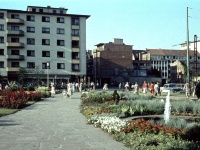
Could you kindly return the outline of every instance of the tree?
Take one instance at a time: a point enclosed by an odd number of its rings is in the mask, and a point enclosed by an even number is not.
[[[34,77],[37,81],[37,85],[39,85],[39,81],[40,82],[42,78],[45,78],[44,71],[39,68],[39,66],[35,66],[35,68],[34,69],[30,69],[29,72],[33,74],[30,74],[28,75]]]
[[[27,73],[28,73],[27,69],[23,67],[20,67],[19,69],[19,73],[18,78],[22,85],[22,88],[24,84],[24,80],[28,77]]]

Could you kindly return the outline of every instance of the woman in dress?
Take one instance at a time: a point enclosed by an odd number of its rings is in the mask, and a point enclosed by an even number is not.
[[[52,85],[51,90],[51,97],[54,97],[55,93],[55,87],[56,86]]]

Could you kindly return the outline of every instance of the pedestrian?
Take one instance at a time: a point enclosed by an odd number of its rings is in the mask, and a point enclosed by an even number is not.
[[[62,94],[63,94],[63,98],[66,98],[67,97],[67,93],[66,89],[63,89]]]
[[[106,82],[103,87],[103,90],[108,90],[108,84]]]
[[[195,91],[195,95],[196,93],[198,100],[200,97],[200,83],[199,79],[196,85]]]
[[[185,90],[185,93],[188,100],[190,95],[191,90],[190,89],[190,85],[188,81],[187,81],[184,86],[183,90]]]
[[[145,80],[142,86],[143,92],[145,94],[147,94],[147,84]]]
[[[67,86],[67,94],[71,99],[71,97],[73,94],[73,84],[72,84],[69,82]]]
[[[159,95],[159,86],[157,81],[154,86],[154,95],[157,96]]]
[[[54,97],[55,93],[55,86],[53,84],[51,87],[51,97]]]
[[[137,82],[135,82],[134,89],[134,93],[138,94],[139,96],[139,86]]]
[[[120,81],[119,86],[119,90],[121,90],[122,85]]]
[[[125,85],[125,90],[128,91],[129,91],[129,83],[127,81]]]
[[[82,92],[83,87],[83,83],[81,81],[79,88],[79,92]]]
[[[151,94],[154,95],[154,83],[153,81],[150,85]]]
[[[118,105],[120,97],[118,93],[117,94],[117,90],[114,90],[113,94],[112,95],[113,99],[114,98],[116,106],[117,105]]]

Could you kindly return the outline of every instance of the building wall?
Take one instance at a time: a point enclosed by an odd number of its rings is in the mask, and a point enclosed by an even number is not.
[[[0,8],[0,13],[4,13],[4,19],[0,19],[0,24],[4,24],[4,31],[0,31],[0,36],[4,36],[4,43],[0,43],[0,49],[4,49],[4,56],[0,55],[0,61],[4,61],[4,68],[0,68],[0,72],[5,76],[8,76],[8,73],[13,73],[7,71],[7,67],[11,68],[11,62],[19,62],[21,67],[27,67],[27,62],[34,62],[36,67],[37,66],[46,73],[46,69],[42,69],[42,63],[50,62],[49,75],[61,75],[63,79],[63,77],[69,78],[70,75],[75,75],[79,76],[86,75],[86,20],[89,16],[84,15],[56,14],[51,13],[47,14],[22,11],[2,10]],[[16,25],[20,27],[20,30],[24,31],[24,36],[15,36],[6,34],[6,30],[11,30],[11,25]],[[23,55],[25,58],[24,60],[10,60],[6,59],[6,54],[11,55],[11,51],[13,49],[21,51],[19,55]],[[14,23],[15,24],[10,24],[6,23],[6,18],[11,18],[11,14],[19,14],[20,19],[24,20],[24,24],[19,25]],[[15,37],[20,39],[19,43],[24,43],[24,48],[10,48],[6,46],[6,42],[11,42],[11,38],[15,38]],[[72,51],[79,52],[79,60],[72,60]],[[72,17],[79,18],[80,25],[72,25],[72,20],[71,22]],[[27,45],[27,38],[35,38],[35,45]],[[76,40],[79,41],[79,48],[72,48],[72,40]],[[27,50],[35,50],[35,57],[31,57],[27,56]],[[79,64],[80,71],[72,71],[72,64]],[[79,36],[72,36],[72,29],[79,29]],[[50,16],[50,22],[42,22],[42,16]],[[42,27],[50,28],[50,34],[42,33]],[[42,39],[50,39],[50,45],[42,45]],[[42,57],[42,51],[50,51],[50,57]],[[65,63],[65,69],[57,69],[57,63]],[[31,15],[35,16],[35,21],[27,21],[27,15]],[[31,33],[27,32],[27,27],[35,27],[35,33]],[[57,46],[57,40],[64,40],[65,46]],[[64,17],[64,23],[57,23],[57,17]],[[63,28],[65,33],[63,34],[57,34],[57,28]],[[64,52],[64,57],[58,57],[57,54],[58,51]]]
[[[110,67],[127,68],[131,68],[133,67],[132,62],[132,46],[127,45],[111,44],[106,44],[104,49],[105,50],[100,52],[100,57],[101,61],[100,64],[101,66],[99,67]]]

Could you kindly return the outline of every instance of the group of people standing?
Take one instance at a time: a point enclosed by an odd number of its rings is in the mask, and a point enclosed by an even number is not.
[[[155,82],[151,82],[149,85],[145,80],[142,86],[142,90],[144,94],[147,94],[148,90],[149,90],[152,95],[156,96],[161,95],[160,87],[160,83],[158,82],[153,83]]]
[[[199,100],[200,96],[200,82],[199,79],[197,83],[195,83],[197,84],[192,87],[189,82],[186,82],[183,88],[184,91],[185,89],[186,98],[189,99],[189,97],[192,93],[193,91],[193,96],[196,95]]]

